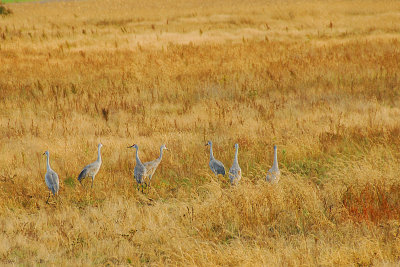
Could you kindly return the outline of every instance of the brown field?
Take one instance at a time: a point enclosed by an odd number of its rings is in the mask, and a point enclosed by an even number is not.
[[[255,1],[250,4],[245,1],[88,0],[39,3],[7,4],[14,14],[0,18],[0,265],[163,265],[296,266],[300,265],[339,266],[400,265],[400,1]],[[139,143],[142,162],[155,159],[163,142],[169,147],[153,179],[153,187],[145,194],[138,192],[133,176],[134,151],[125,147]],[[227,178],[215,178],[208,167],[209,151],[204,145],[208,139],[214,140],[214,155],[229,168],[233,160],[235,142],[240,143],[239,158],[244,178],[237,187],[230,187]],[[103,142],[103,163],[91,190],[89,180],[82,187],[76,179],[82,167],[96,159],[98,142]],[[59,197],[46,202],[48,191],[44,181],[46,169],[44,150],[51,152],[50,163],[61,179]],[[281,176],[279,184],[271,185],[265,181],[266,171],[271,167],[274,143],[278,145]]]

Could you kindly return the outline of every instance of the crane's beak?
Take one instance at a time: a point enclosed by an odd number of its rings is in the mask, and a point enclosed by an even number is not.
[[[44,153],[41,155],[45,155],[45,151]]]
[[[135,143],[134,145],[129,146],[126,148],[133,148],[131,147],[135,146]]]

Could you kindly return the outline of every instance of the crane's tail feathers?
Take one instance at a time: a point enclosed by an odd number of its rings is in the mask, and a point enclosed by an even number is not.
[[[84,170],[82,170],[78,177],[78,181],[81,182],[82,182],[82,180],[86,177],[87,171],[85,168]]]
[[[223,170],[222,175],[225,176],[226,174],[225,170]]]
[[[54,196],[56,195],[56,191],[54,187],[50,189],[52,190],[51,191]]]

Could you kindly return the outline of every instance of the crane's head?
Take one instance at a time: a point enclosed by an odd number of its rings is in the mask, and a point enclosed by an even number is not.
[[[238,149],[239,147],[238,143],[237,143],[234,145],[235,149]]]
[[[161,147],[161,149],[163,149],[168,150],[168,149],[164,143]]]
[[[138,148],[137,144],[133,144],[132,146],[128,146],[127,148],[134,148],[138,149]]]
[[[101,148],[103,146],[100,142],[98,145],[98,148]]]
[[[276,144],[275,146],[274,144],[274,150],[278,149],[277,148]]]
[[[45,155],[49,156],[49,151],[46,151],[42,154]]]
[[[212,141],[210,139],[205,145],[205,146],[210,145],[211,146],[212,145]]]

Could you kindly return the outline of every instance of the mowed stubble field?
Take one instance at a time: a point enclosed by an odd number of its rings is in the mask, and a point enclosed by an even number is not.
[[[0,19],[0,264],[54,265],[252,265],[280,266],[319,265],[326,266],[399,264],[400,258],[400,135],[400,53],[400,3],[396,1],[255,1],[250,4],[238,0],[216,1],[120,1],[87,1],[8,4],[14,13]],[[153,188],[146,194],[137,193],[133,177],[134,151],[126,146],[139,143],[142,162],[155,159],[163,142],[169,147],[153,179]],[[214,155],[229,168],[233,160],[235,142],[239,143],[239,162],[244,175],[238,187],[230,187],[228,180],[214,177],[208,167],[209,152],[205,144],[210,138],[214,143]],[[98,142],[103,144],[103,163],[91,190],[89,180],[82,187],[76,180],[81,168],[96,159]],[[48,192],[45,183],[45,150],[50,150],[50,164],[60,177],[59,197],[45,204]],[[272,163],[274,143],[278,146],[278,157],[282,176],[278,185],[265,183],[265,176]]]

